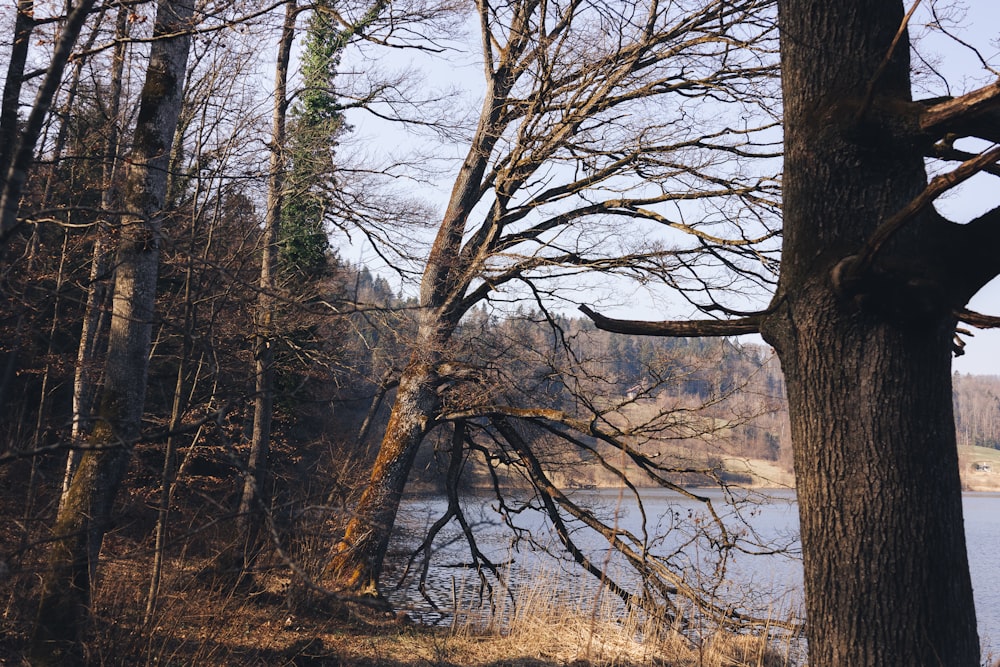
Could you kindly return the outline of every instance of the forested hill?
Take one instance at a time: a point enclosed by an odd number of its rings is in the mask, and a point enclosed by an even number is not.
[[[662,338],[613,334],[595,329],[590,320],[525,309],[504,313],[481,306],[465,317],[452,343],[453,377],[442,380],[447,409],[458,410],[490,399],[523,409],[556,408],[575,415],[582,406],[596,413],[650,421],[645,430],[687,452],[701,451],[771,461],[790,471],[791,457],[783,381],[777,361],[769,347],[724,339]],[[415,302],[395,294],[385,279],[326,254],[285,287],[281,335],[276,347],[277,378],[275,444],[311,459],[333,443],[343,452],[370,456],[377,446],[413,331]],[[193,421],[224,405],[226,429],[217,435],[241,448],[253,419],[252,338],[247,335],[245,314],[256,293],[250,277],[240,278],[248,263],[240,254],[247,241],[245,228],[237,244],[213,243],[196,265],[169,251],[160,280],[159,321],[150,369],[148,407],[151,423],[162,424],[176,400],[177,372],[184,376],[180,421]],[[84,370],[75,365],[87,284],[86,244],[63,245],[62,274],[56,273],[58,253],[52,252],[53,266],[36,260],[36,274],[22,273],[23,291],[10,293],[4,308],[17,315],[1,326],[0,351],[5,369],[0,387],[8,417],[3,424],[6,442],[54,446],[67,439],[72,425],[74,374]],[[1000,377],[954,374],[958,444],[1000,449]],[[226,201],[227,225],[239,225],[245,210],[241,201]],[[177,246],[193,231],[179,228]]]

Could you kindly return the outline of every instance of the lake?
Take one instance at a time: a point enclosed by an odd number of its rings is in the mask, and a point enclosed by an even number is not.
[[[787,553],[776,555],[751,555],[738,552],[727,559],[724,580],[713,591],[722,599],[745,602],[752,591],[756,609],[784,617],[800,608],[802,576],[797,539],[797,505],[792,491],[768,490],[761,496],[753,495],[739,513],[746,525],[741,525],[732,511],[728,510],[720,491],[697,489],[696,493],[711,498],[717,511],[743,536],[744,544],[776,541],[787,547]],[[556,572],[560,587],[571,589],[592,586],[593,577],[567,561],[559,562],[546,555],[543,549],[546,544],[559,548],[554,534],[540,513],[528,510],[514,516],[515,525],[530,534],[536,545],[512,542],[511,529],[500,522],[492,508],[495,498],[464,498],[463,509],[475,529],[480,550],[497,563],[507,563],[513,582],[537,576],[539,571]],[[966,493],[963,499],[969,557],[980,635],[985,657],[1000,655],[1000,493]],[[447,622],[455,605],[470,605],[476,574],[461,566],[470,560],[468,548],[454,520],[440,535],[427,573],[424,596],[417,589],[415,575],[411,574],[402,587],[388,594],[397,606],[424,622]],[[649,546],[660,554],[674,554],[671,560],[691,576],[717,564],[702,542],[691,540],[693,526],[703,525],[704,515],[701,504],[664,489],[642,489]],[[444,497],[409,497],[402,503],[393,550],[398,555],[413,549],[424,532],[448,507]],[[643,526],[635,500],[614,490],[573,490],[573,501],[594,507],[616,526],[641,534]],[[582,531],[573,534],[582,546],[601,554],[601,539]],[[398,558],[388,580],[393,582],[400,572]]]

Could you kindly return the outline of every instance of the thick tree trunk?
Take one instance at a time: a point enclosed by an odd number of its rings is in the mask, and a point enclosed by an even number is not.
[[[945,266],[940,233],[943,223],[932,210],[916,216],[885,247],[873,265],[852,276],[851,256],[858,254],[882,222],[905,207],[927,184],[919,139],[910,122],[909,51],[900,2],[780,0],[785,115],[784,240],[781,281],[773,313],[765,319],[761,330],[778,351],[787,382],[801,520],[810,666],[978,666],[979,648],[965,546],[950,381],[950,355],[955,322],[944,285]]]
[[[121,232],[104,386],[97,424],[89,442],[95,447],[84,454],[56,520],[48,568],[43,578],[39,610],[31,650],[34,664],[68,664],[82,661],[81,642],[84,624],[89,614],[91,589],[103,538],[110,523],[112,507],[128,466],[131,446],[139,434],[144,401],[159,258],[161,215],[166,189],[167,163],[180,109],[190,36],[187,31],[194,10],[186,0],[159,0],[154,35],[175,35],[154,41],[142,94],[125,194],[126,217]]]
[[[438,406],[434,361],[418,350],[403,372],[388,425],[368,483],[331,561],[326,568],[325,576],[333,581],[336,587],[356,595],[379,597],[379,580],[400,501],[417,452]]]
[[[822,289],[813,288],[790,300],[785,315],[790,321],[777,339],[787,384],[792,427],[805,573],[810,666],[977,665],[979,646],[967,563],[950,388],[950,322],[942,321],[917,331],[851,312]]]

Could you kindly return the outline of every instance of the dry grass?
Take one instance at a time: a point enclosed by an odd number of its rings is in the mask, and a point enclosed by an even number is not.
[[[748,458],[725,458],[724,462],[727,470],[739,474],[749,475],[753,481],[751,486],[762,488],[782,488],[795,489],[795,477],[793,472],[787,469],[778,462],[762,459]]]
[[[551,585],[555,578],[541,574],[488,617],[473,608],[458,614],[452,628],[419,626],[400,616],[330,602],[290,607],[286,598],[288,575],[279,571],[258,581],[265,584],[250,592],[206,576],[205,561],[170,562],[159,611],[151,624],[142,624],[144,569],[139,562],[123,559],[108,563],[96,606],[96,616],[87,650],[90,665],[326,666],[355,665],[362,667],[558,667],[665,665],[673,667],[776,667],[789,664],[767,640],[757,636],[714,633],[701,637],[676,632],[634,614],[624,614],[614,598],[589,591],[562,591],[556,598]],[[0,665],[19,665],[26,635],[21,627],[20,641],[11,636],[0,642]]]
[[[280,559],[263,557],[251,586],[241,582],[214,555],[224,552],[227,529],[200,529],[198,495],[174,518],[177,534],[168,551],[157,611],[150,623],[143,622],[150,565],[149,514],[145,497],[135,492],[122,512],[122,527],[107,537],[86,648],[88,664],[114,666],[292,666],[357,665],[361,667],[518,667],[671,665],[676,667],[773,666],[786,664],[765,639],[752,636],[680,633],[622,612],[614,597],[595,595],[590,577],[579,591],[560,591],[556,598],[555,575],[539,574],[511,600],[506,598],[493,617],[485,617],[473,609],[460,610],[453,628],[419,626],[402,617],[317,598],[296,580]],[[37,604],[39,573],[44,569],[45,543],[40,541],[16,559],[4,553],[0,568],[0,666],[22,665]],[[286,551],[305,571],[318,574],[328,554],[330,536],[336,529],[323,517],[301,514],[287,530]],[[0,523],[0,544],[15,545],[21,532],[15,522]]]
[[[486,617],[473,609],[457,614],[451,637],[453,641],[469,640],[477,642],[483,655],[480,661],[460,664],[495,665],[505,655],[532,656],[536,663],[527,662],[522,664],[569,665],[668,665],[672,667],[781,667],[791,664],[787,650],[783,655],[770,638],[756,634],[739,634],[713,629],[704,633],[679,630],[641,612],[625,610],[620,600],[606,591],[597,591],[583,587],[577,591],[558,590],[557,583],[565,587],[566,578],[541,570],[530,578],[531,585],[517,590]]]

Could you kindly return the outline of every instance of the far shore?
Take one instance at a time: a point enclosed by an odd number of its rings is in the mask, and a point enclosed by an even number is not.
[[[740,458],[722,459],[723,478],[726,484],[733,487],[757,490],[795,490],[795,477],[789,466],[773,460]],[[962,490],[968,492],[1000,492],[1000,450],[991,448],[959,445],[958,450]],[[560,488],[578,490],[604,490],[621,488],[620,479],[603,474],[596,466],[577,466],[570,475],[557,470],[550,473],[552,481]],[[705,476],[688,475],[673,481],[685,488],[697,489],[718,487],[717,483]],[[420,495],[434,494],[438,491],[433,484],[417,482],[408,487],[408,493]],[[487,493],[493,489],[489,484],[472,486],[475,490]],[[656,486],[636,481],[637,488],[654,488]]]

